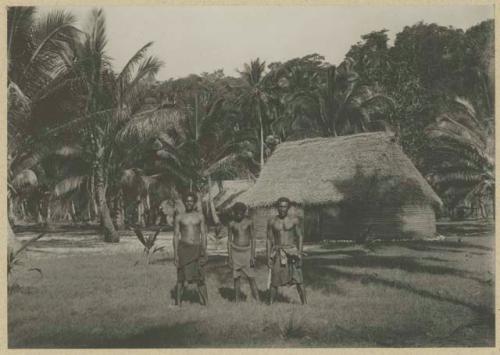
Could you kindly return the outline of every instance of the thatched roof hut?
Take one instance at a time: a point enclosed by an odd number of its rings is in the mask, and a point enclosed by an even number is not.
[[[237,199],[253,208],[270,208],[279,197],[286,196],[302,208],[306,224],[308,219],[314,220],[317,225],[308,229],[319,238],[332,237],[346,239],[355,238],[344,228],[348,225],[363,225],[370,230],[374,237],[397,237],[410,231],[420,235],[435,233],[435,218],[434,211],[442,205],[441,200],[397,144],[393,135],[383,132],[377,132],[330,138],[318,138],[287,142],[280,145],[266,163],[257,182]],[[367,211],[367,203],[374,207],[373,211]]]

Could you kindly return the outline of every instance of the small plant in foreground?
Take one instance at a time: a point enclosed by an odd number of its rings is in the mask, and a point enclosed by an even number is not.
[[[9,276],[16,265],[20,265],[22,264],[19,257],[20,253],[30,245],[45,235],[45,233],[42,233],[30,239],[26,242],[20,247],[16,250],[12,249],[13,250],[9,250],[7,258],[7,273]],[[41,270],[38,268],[33,268],[29,270],[32,271],[37,271],[41,273]]]
[[[151,255],[165,248],[164,246],[158,247],[159,246],[154,247],[158,236],[161,230],[159,229],[153,234],[152,235],[144,236],[141,230],[137,229],[133,229],[136,235],[139,240],[144,246],[144,254],[146,258],[146,263],[149,264],[150,262],[150,255]],[[150,250],[153,249],[152,251]]]

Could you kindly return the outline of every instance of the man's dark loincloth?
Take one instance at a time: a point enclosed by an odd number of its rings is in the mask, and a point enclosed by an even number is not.
[[[303,284],[302,266],[298,256],[298,252],[295,246],[284,246],[280,247],[275,247],[273,253],[272,257],[271,280],[271,286],[275,287],[287,285],[299,284]]]
[[[231,245],[231,256],[232,262],[233,278],[237,278],[244,275],[248,277],[255,277],[255,273],[254,269],[250,267],[251,251],[251,246],[244,247],[238,246],[233,243]]]
[[[179,241],[177,252],[178,258],[179,263],[177,267],[177,279],[179,282],[188,281],[186,282],[204,281],[205,277],[203,266],[206,261],[206,256],[202,256],[202,246],[199,244],[191,244]]]

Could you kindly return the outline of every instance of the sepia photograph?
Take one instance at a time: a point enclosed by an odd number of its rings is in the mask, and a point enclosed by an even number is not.
[[[11,349],[200,348],[490,348],[495,346],[495,16],[494,4],[318,5],[178,5],[76,6],[6,6],[6,30],[7,196],[7,347]]]

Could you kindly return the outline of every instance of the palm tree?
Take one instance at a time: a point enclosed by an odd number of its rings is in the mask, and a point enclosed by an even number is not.
[[[153,78],[163,64],[154,57],[146,57],[147,51],[152,43],[146,44],[132,56],[118,75],[113,74],[110,61],[106,53],[106,39],[105,17],[102,9],[93,9],[91,13],[83,38],[75,47],[75,56],[70,73],[53,85],[51,90],[55,92],[70,91],[73,95],[78,117],[73,120],[71,125],[64,128],[64,134],[71,134],[85,153],[85,158],[90,169],[86,175],[89,179],[77,179],[82,183],[88,180],[90,188],[90,199],[95,200],[104,234],[104,240],[108,242],[119,242],[119,236],[113,224],[108,203],[112,188],[117,185],[121,172],[119,164],[123,162],[124,152],[116,136],[130,119],[137,108],[146,88],[153,82]]]
[[[21,196],[22,189],[30,185],[32,192],[34,186],[38,184],[37,177],[33,169],[37,166],[48,151],[53,142],[46,140],[44,134],[47,129],[54,127],[55,122],[43,120],[36,113],[36,109],[42,102],[46,102],[50,105],[57,101],[49,101],[54,98],[47,99],[47,88],[59,77],[67,73],[73,56],[72,51],[73,44],[79,31],[74,27],[75,19],[70,13],[63,11],[53,11],[37,19],[35,7],[9,7],[7,26],[8,82],[8,191],[9,206],[12,206],[12,199]]]
[[[338,67],[330,66],[322,70],[323,79],[316,88],[312,89],[299,90],[289,95],[286,99],[293,108],[313,119],[316,125],[323,136],[335,136],[370,131],[369,124],[374,116],[392,109],[393,103],[391,99],[376,89],[362,84],[359,79],[359,75],[352,69],[353,62],[348,59]],[[297,117],[292,117],[292,123]]]
[[[245,63],[244,68],[240,73],[243,80],[243,91],[238,100],[241,111],[250,115],[252,119],[256,120],[259,126],[260,168],[262,169],[264,162],[264,148],[265,144],[264,139],[266,132],[266,121],[265,116],[268,110],[268,103],[270,99],[270,95],[267,91],[265,85],[266,78],[265,73],[266,63],[257,58],[258,59],[250,61],[250,64]]]
[[[200,84],[193,88],[191,87],[185,92],[176,96],[177,108],[158,108],[139,113],[124,128],[120,133],[123,140],[154,140],[156,153],[161,162],[155,174],[174,184],[177,190],[189,189],[199,191],[210,191],[212,179],[219,180],[235,176],[242,172],[237,169],[246,169],[240,158],[241,142],[248,138],[249,132],[244,130],[234,131],[230,115],[224,106],[224,101],[220,93],[207,85]],[[217,224],[219,223],[211,197],[209,203],[212,220]]]
[[[425,131],[429,140],[429,146],[431,159],[427,159],[424,167],[427,177],[436,190],[445,196],[449,196],[451,204],[455,205],[462,201],[467,205],[477,205],[483,218],[485,215],[484,206],[486,201],[493,201],[495,186],[494,135],[494,117],[478,117],[472,104],[465,99],[457,97],[451,104],[450,110],[438,116],[435,122],[428,126]]]

